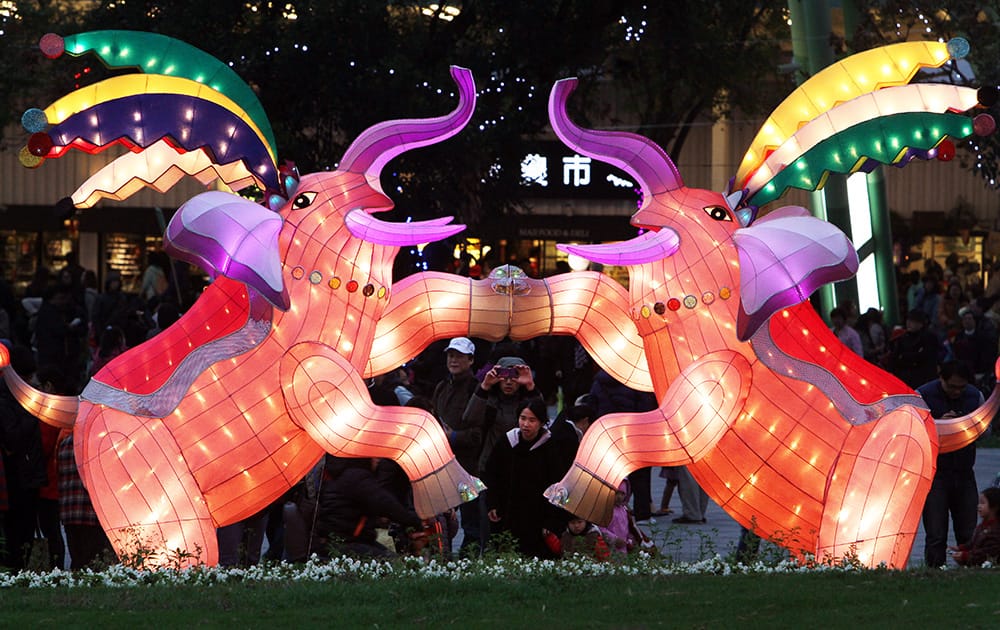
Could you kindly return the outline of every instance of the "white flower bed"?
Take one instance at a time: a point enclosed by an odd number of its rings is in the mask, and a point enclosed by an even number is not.
[[[366,580],[378,580],[390,578],[444,578],[453,580],[482,577],[495,578],[511,578],[543,576],[572,577],[627,576],[660,576],[706,574],[718,575],[796,573],[820,571],[853,572],[865,570],[851,561],[805,565],[789,560],[771,564],[758,563],[750,565],[728,563],[719,555],[692,563],[670,563],[643,554],[620,563],[600,562],[580,556],[561,560],[537,560],[503,556],[486,560],[425,561],[419,558],[403,558],[390,562],[382,560],[361,560],[344,557],[321,561],[315,557],[305,564],[265,564],[244,568],[197,567],[179,570],[168,569],[144,570],[115,565],[97,573],[88,569],[72,572],[56,569],[46,573],[28,572],[0,573],[0,588],[64,588],[102,586],[115,588],[151,585],[207,585],[231,582],[258,583],[278,581],[303,581],[322,582],[346,578]]]

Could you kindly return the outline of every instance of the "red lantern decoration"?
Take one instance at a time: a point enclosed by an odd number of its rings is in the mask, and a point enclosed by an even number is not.
[[[945,139],[937,146],[937,160],[944,162],[948,162],[954,159],[956,151],[955,145],[952,141]]]

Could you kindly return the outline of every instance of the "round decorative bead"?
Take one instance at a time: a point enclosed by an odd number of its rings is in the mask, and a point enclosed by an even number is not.
[[[969,41],[962,37],[955,37],[948,41],[947,45],[947,49],[950,55],[954,59],[962,59],[970,52],[970,46]]]
[[[18,159],[22,165],[28,168],[36,168],[42,164],[45,160],[45,158],[39,157],[31,154],[27,147],[22,147],[18,154]]]
[[[44,56],[51,59],[55,59],[62,55],[65,49],[64,40],[62,37],[54,33],[47,33],[40,38],[39,43],[39,47]]]
[[[27,131],[33,133],[42,132],[48,125],[47,117],[44,111],[38,108],[29,108],[22,114],[21,121],[23,128]]]
[[[30,135],[27,146],[30,153],[36,156],[43,157],[49,153],[53,146],[52,140],[47,133],[40,132]]]

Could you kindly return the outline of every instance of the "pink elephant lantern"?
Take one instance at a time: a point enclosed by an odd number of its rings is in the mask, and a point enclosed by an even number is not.
[[[592,246],[563,245],[562,250],[602,263],[627,266],[630,280],[627,300],[605,300],[602,310],[619,309],[635,326],[615,331],[643,347],[659,408],[646,414],[611,414],[603,417],[586,432],[571,471],[546,492],[552,502],[594,522],[608,521],[617,485],[630,472],[643,466],[687,466],[704,490],[739,523],[789,547],[798,557],[837,558],[852,555],[868,566],[905,567],[934,472],[937,450],[955,451],[980,435],[1000,405],[1000,393],[994,392],[983,408],[963,418],[934,421],[917,393],[841,345],[806,300],[820,284],[848,277],[857,270],[857,254],[845,234],[801,208],[785,207],[756,218],[757,207],[778,198],[789,185],[810,190],[822,185],[826,173],[868,170],[879,163],[903,164],[915,157],[928,159],[946,136],[961,138],[972,134],[972,119],[957,113],[977,106],[976,90],[942,84],[906,84],[920,67],[942,65],[956,46],[919,41],[856,54],[812,77],[783,102],[766,121],[726,194],[685,187],[678,170],[660,147],[635,134],[583,130],[568,120],[564,105],[576,81],[559,81],[550,97],[550,116],[555,133],[573,150],[624,169],[640,181],[644,197],[632,223],[650,230],[627,242]],[[581,277],[575,294],[562,294],[582,310],[590,309],[591,277]]]
[[[379,186],[379,172],[390,159],[406,150],[442,141],[459,132],[472,116],[476,96],[470,71],[452,67],[460,102],[452,113],[439,118],[383,122],[362,133],[347,150],[336,171],[301,176],[275,163],[270,128],[254,95],[224,64],[176,40],[153,34],[113,31],[58,38],[49,34],[41,42],[47,54],[95,52],[111,66],[138,66],[167,71],[169,75],[123,75],[82,89],[41,110],[26,112],[25,125],[33,133],[24,159],[31,167],[78,147],[95,153],[117,142],[132,149],[89,179],[73,197],[83,207],[102,197],[123,198],[144,184],[164,190],[186,174],[238,185],[254,182],[267,191],[268,208],[224,191],[199,194],[180,207],[167,228],[164,247],[174,257],[201,265],[215,280],[179,321],[154,339],[119,356],[96,374],[78,398],[46,395],[29,387],[10,369],[4,378],[23,404],[46,422],[74,429],[77,464],[101,522],[119,555],[133,553],[140,547],[156,553],[150,564],[161,563],[178,550],[201,556],[182,557],[181,564],[217,562],[216,528],[245,518],[261,510],[304,477],[325,452],[350,457],[393,458],[411,479],[416,512],[426,518],[475,497],[484,486],[457,464],[437,419],[419,408],[374,406],[363,379],[379,320],[390,299],[393,260],[400,247],[442,239],[464,229],[447,218],[399,225],[378,220],[371,213],[393,206]]]

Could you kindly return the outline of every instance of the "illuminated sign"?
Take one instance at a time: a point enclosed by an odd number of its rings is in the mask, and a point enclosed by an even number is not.
[[[638,187],[635,179],[627,173],[611,166],[575,152],[556,142],[539,142],[531,145],[520,161],[520,181],[529,196],[559,197],[564,196],[577,198],[588,197],[619,199],[636,199]]]

